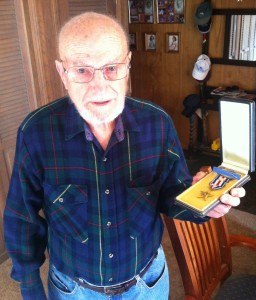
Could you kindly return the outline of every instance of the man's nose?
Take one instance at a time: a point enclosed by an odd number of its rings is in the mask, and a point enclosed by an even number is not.
[[[96,80],[94,81],[106,81],[104,73],[104,70],[100,68],[96,69],[95,67],[94,72],[94,74],[92,80],[92,81]]]

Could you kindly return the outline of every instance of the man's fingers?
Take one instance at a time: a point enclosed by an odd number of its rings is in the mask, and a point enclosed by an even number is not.
[[[244,188],[235,188],[230,191],[230,194],[225,194],[220,197],[220,199],[221,203],[217,205],[214,209],[207,214],[207,216],[214,218],[218,218],[223,216],[228,213],[231,207],[234,207],[239,205],[240,203],[240,197],[244,197],[245,196],[245,192]]]
[[[235,207],[236,205],[237,207],[240,203],[240,198],[238,197],[234,197],[228,194],[224,194],[224,195],[220,197],[220,201],[224,204]]]
[[[207,175],[207,173],[202,171],[200,171],[196,173],[197,174],[193,176],[193,180],[192,184],[196,183],[197,182]]]
[[[230,193],[232,196],[240,198],[245,196],[246,192],[244,188],[233,188],[230,192]]]
[[[199,181],[200,180],[211,172],[212,172],[212,168],[209,166],[202,166],[200,169],[200,171],[196,173],[193,177],[192,185]]]
[[[229,204],[224,204],[220,203],[220,204],[216,206],[213,210],[208,213],[207,216],[215,218],[218,218],[223,216],[228,213],[232,206],[228,205]]]

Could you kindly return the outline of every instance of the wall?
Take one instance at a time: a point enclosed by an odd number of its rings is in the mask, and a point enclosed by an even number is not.
[[[183,101],[186,96],[193,93],[199,93],[199,87],[198,83],[191,75],[195,61],[202,51],[202,34],[198,31],[194,21],[194,16],[197,6],[203,1],[199,0],[187,0],[185,11],[185,24],[129,24],[129,32],[136,32],[138,49],[133,51],[131,75],[132,95],[138,97],[151,100],[166,109],[173,119],[179,135],[183,147],[186,148],[189,141],[189,121],[181,113],[183,109]],[[217,86],[221,85],[223,86],[238,85],[241,89],[256,90],[256,68],[218,65],[212,65],[211,76],[208,82],[209,85]],[[256,8],[256,0],[250,0],[239,2],[235,0],[212,0],[212,8]],[[165,51],[165,36],[167,32],[179,32],[181,45],[179,54],[175,54]],[[207,129],[209,142],[219,136],[218,121],[218,112],[209,112],[207,120]],[[155,52],[144,51],[144,32],[151,33],[156,33],[157,44],[157,48]],[[210,43],[209,55],[210,57],[212,49],[221,43],[221,36],[216,34],[216,43]],[[219,24],[213,22],[212,27],[218,28]]]

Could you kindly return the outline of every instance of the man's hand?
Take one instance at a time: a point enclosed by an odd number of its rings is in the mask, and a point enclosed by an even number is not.
[[[224,215],[229,212],[230,208],[233,207],[238,206],[240,203],[240,198],[245,196],[245,189],[241,187],[242,188],[235,188],[231,189],[229,194],[227,193],[222,195],[220,198],[221,203],[219,204],[212,210],[206,215],[213,218],[218,218],[223,216]],[[209,173],[204,171],[199,171],[193,178],[193,180],[192,184],[196,183]]]
[[[243,188],[232,188],[229,194],[227,193],[221,196],[220,199],[221,203],[219,204],[212,210],[206,215],[210,217],[217,218],[221,217],[224,215],[229,212],[230,208],[233,207],[238,206],[240,203],[240,198],[245,196],[245,189]]]

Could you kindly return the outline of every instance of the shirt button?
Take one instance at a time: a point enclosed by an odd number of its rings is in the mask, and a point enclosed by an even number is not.
[[[108,227],[111,226],[112,223],[110,222],[111,221],[107,222],[107,225]]]
[[[105,192],[105,194],[109,194],[110,193],[109,189],[106,189]]]
[[[109,258],[113,258],[114,254],[113,256],[113,253],[109,253]]]
[[[65,200],[63,198],[59,198],[59,202],[61,202],[61,203]]]
[[[107,160],[107,158],[105,156],[103,159],[103,162],[106,162]]]
[[[151,192],[149,190],[146,194],[146,196],[150,196]]]

